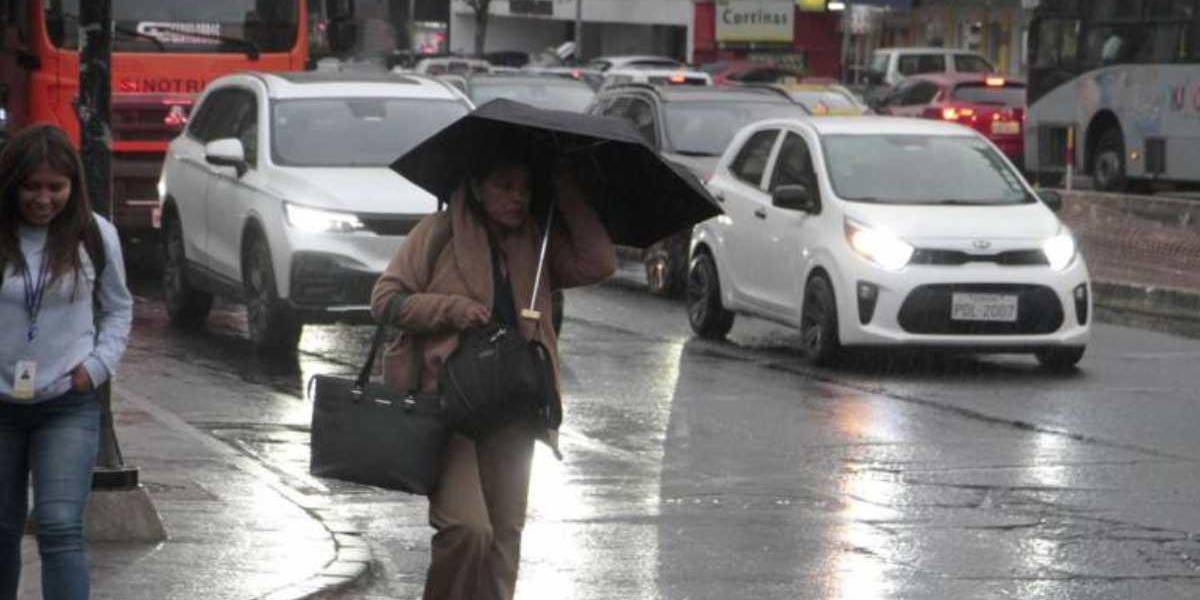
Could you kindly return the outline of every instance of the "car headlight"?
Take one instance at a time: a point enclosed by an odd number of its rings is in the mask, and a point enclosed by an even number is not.
[[[897,271],[907,266],[914,253],[914,247],[903,240],[885,231],[874,229],[847,219],[845,223],[845,235],[850,246],[856,253],[886,270]]]
[[[285,203],[285,213],[288,223],[294,228],[311,233],[344,233],[362,230],[364,226],[360,219],[353,214],[318,209]]]
[[[1051,269],[1061,271],[1067,268],[1072,262],[1077,252],[1076,244],[1073,237],[1069,231],[1062,229],[1060,233],[1045,241],[1041,247]]]

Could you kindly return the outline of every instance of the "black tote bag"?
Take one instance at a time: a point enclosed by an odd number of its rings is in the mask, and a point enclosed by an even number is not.
[[[369,383],[369,376],[384,333],[382,323],[376,331],[366,363],[355,380],[321,375],[314,375],[309,383],[314,403],[311,436],[310,472],[314,475],[423,495],[433,492],[439,479],[446,445],[450,432],[442,419],[442,402],[439,394],[419,392],[421,365],[421,344],[414,344],[414,382],[409,391],[400,391],[388,386]]]

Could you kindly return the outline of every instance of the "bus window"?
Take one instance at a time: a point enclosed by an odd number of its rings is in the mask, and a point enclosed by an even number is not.
[[[1094,18],[1098,21],[1129,20],[1137,20],[1141,18],[1143,1],[1139,0],[1096,0],[1090,10]]]
[[[1066,67],[1074,64],[1078,56],[1079,34],[1080,25],[1079,21],[1071,19],[1048,18],[1039,22],[1035,40],[1036,44],[1033,64],[1033,68],[1045,68]]]

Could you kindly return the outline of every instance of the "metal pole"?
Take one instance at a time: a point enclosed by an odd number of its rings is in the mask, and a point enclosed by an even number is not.
[[[574,41],[575,47],[574,56],[576,64],[582,64],[582,39],[583,41],[582,28],[583,24],[582,17],[582,0],[576,0],[575,28],[574,29]]]
[[[544,269],[547,253],[549,239],[551,235],[554,218],[556,199],[549,204],[545,231],[541,246],[533,290],[531,294],[530,304],[529,308],[521,310],[521,316],[526,319],[537,320],[541,318],[541,312],[536,310],[536,304],[538,292]]]
[[[81,157],[84,167],[84,179],[95,212],[112,217],[111,132],[110,112],[111,100],[111,66],[112,36],[111,0],[88,0],[80,3],[79,38],[82,42],[79,63],[79,100],[76,107],[80,123],[81,139]],[[93,489],[130,489],[138,486],[138,470],[125,466],[114,430],[111,407],[111,385],[106,382],[97,389],[101,408],[100,447],[93,479]]]

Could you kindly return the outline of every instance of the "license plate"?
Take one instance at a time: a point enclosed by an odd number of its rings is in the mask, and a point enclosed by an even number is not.
[[[991,124],[992,134],[997,135],[1014,135],[1020,133],[1020,123],[1012,121],[996,121]]]
[[[964,293],[953,293],[952,298],[951,319],[957,321],[1015,322],[1017,319],[1018,299],[1017,295]]]

